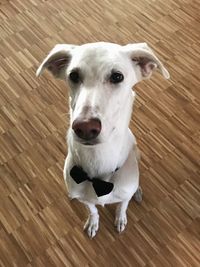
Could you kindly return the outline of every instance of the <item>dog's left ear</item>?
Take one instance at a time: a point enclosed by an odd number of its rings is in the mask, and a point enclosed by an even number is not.
[[[156,68],[161,72],[164,77],[164,78],[169,79],[170,77],[169,73],[167,70],[151,49],[146,43],[137,43],[135,44],[129,44],[123,47],[124,51],[128,54],[132,61],[138,68],[138,75],[139,80],[150,78],[153,72]]]
[[[76,47],[75,45],[61,44],[57,44],[49,53],[43,61],[39,67],[36,73],[36,76],[38,76],[42,74],[45,69],[46,69],[52,73],[56,78],[63,79],[65,78],[65,72],[67,67],[70,62],[72,55],[72,50]]]

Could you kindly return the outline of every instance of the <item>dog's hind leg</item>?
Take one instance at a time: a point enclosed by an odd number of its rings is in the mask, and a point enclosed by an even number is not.
[[[125,228],[127,224],[127,217],[126,212],[129,202],[129,200],[125,200],[127,201],[120,202],[117,206],[116,210],[115,225],[117,229],[117,230],[119,233],[123,231],[124,231]]]
[[[143,191],[142,193],[142,188],[139,186],[137,190],[133,196],[134,199],[137,203],[141,203],[142,201]]]
[[[84,202],[84,203],[89,210],[90,213],[88,218],[84,226],[84,230],[87,230],[88,236],[91,238],[93,238],[96,234],[98,230],[99,226],[99,216],[98,211],[95,205],[87,202]]]

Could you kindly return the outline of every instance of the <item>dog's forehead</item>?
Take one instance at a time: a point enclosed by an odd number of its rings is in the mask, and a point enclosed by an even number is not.
[[[85,67],[99,68],[103,66],[110,66],[121,62],[121,56],[122,58],[121,50],[121,46],[116,44],[109,43],[105,43],[101,42],[103,43],[97,43],[85,44],[76,48],[72,56],[72,67],[80,68]]]

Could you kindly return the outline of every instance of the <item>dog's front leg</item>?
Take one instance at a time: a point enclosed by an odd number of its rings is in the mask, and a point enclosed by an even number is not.
[[[117,205],[115,219],[115,225],[117,229],[117,230],[119,233],[123,231],[124,231],[125,228],[127,224],[127,217],[126,212],[129,202],[129,200],[124,200],[126,201],[121,202]]]
[[[93,238],[96,234],[98,230],[99,226],[99,216],[98,211],[95,205],[87,202],[84,202],[84,203],[89,210],[90,213],[88,218],[84,226],[84,230],[87,230],[88,236],[91,238]]]

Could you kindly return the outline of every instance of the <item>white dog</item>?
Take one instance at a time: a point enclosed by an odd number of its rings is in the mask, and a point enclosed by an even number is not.
[[[126,211],[130,200],[133,196],[139,203],[142,199],[139,183],[138,157],[135,137],[129,129],[129,125],[135,93],[131,88],[142,79],[150,77],[154,69],[158,68],[166,79],[170,77],[168,72],[146,43],[130,44],[125,46],[109,43],[100,42],[81,45],[81,46],[61,44],[55,46],[54,48],[44,60],[37,71],[37,76],[41,74],[46,67],[55,77],[65,80],[69,83],[70,91],[70,119],[71,123],[68,133],[68,154],[65,162],[64,171],[64,176],[70,198],[76,198],[83,203],[89,208],[90,214],[84,228],[87,229],[88,234],[91,238],[95,236],[99,227],[99,218],[98,211],[95,205],[101,205],[115,203],[120,203],[117,205],[115,222],[118,232],[122,232],[125,228],[127,221]]]

